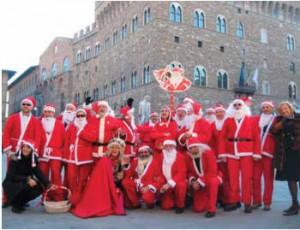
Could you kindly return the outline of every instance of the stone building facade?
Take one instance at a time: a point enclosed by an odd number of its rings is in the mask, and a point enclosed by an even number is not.
[[[50,102],[57,105],[59,111],[63,108],[63,104],[68,101],[74,101],[81,105],[87,96],[97,99],[107,99],[114,109],[119,109],[129,97],[135,98],[135,108],[145,95],[151,95],[152,110],[158,111],[159,107],[169,102],[168,94],[160,89],[153,77],[152,71],[164,67],[172,61],[178,61],[185,67],[185,75],[194,83],[188,92],[174,95],[177,103],[186,95],[194,97],[206,107],[217,102],[227,103],[235,97],[235,90],[239,80],[242,62],[245,66],[244,71],[245,80],[250,86],[255,85],[251,77],[258,72],[257,87],[254,97],[256,111],[260,102],[267,99],[277,102],[289,99],[299,104],[300,69],[300,54],[298,44],[300,40],[300,2],[261,2],[257,1],[233,2],[139,2],[95,1],[95,19],[94,23],[74,35],[73,39],[63,39],[62,43],[53,42],[40,58],[39,95],[43,96],[45,103]],[[53,63],[63,63],[64,57],[69,57],[70,65],[69,71],[45,76],[44,72],[53,73]],[[55,53],[55,44],[59,44]],[[62,68],[57,66],[57,70]]]
[[[4,127],[4,123],[6,119],[7,111],[8,99],[10,98],[7,98],[7,93],[8,81],[15,75],[16,71],[10,70],[2,70],[1,76],[2,80],[2,130]]]
[[[33,96],[36,90],[37,81],[40,74],[39,71],[39,66],[31,66],[26,70],[14,81],[8,86],[9,96],[9,113],[13,113],[21,111],[20,110],[21,103],[22,99],[28,96]]]

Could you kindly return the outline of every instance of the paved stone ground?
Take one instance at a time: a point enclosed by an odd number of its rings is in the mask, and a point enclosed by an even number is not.
[[[286,217],[282,215],[282,210],[286,208],[290,205],[290,200],[286,182],[276,182],[275,186],[273,203],[271,211],[267,212],[260,209],[255,211],[251,214],[244,214],[242,209],[231,212],[225,212],[219,208],[216,218],[207,219],[201,214],[192,212],[190,208],[180,215],[176,214],[172,211],[162,211],[157,207],[152,210],[141,209],[128,211],[126,216],[113,216],[85,219],[78,218],[69,213],[63,214],[46,214],[42,206],[36,207],[38,200],[32,201],[31,206],[21,215],[12,213],[10,208],[2,209],[2,228],[6,229],[11,228],[25,229],[32,228],[46,229],[47,228],[63,228],[67,229],[88,228],[98,228],[100,229],[107,228],[170,228],[249,228],[272,229],[279,228],[289,229],[290,228],[300,228],[300,213],[298,216]],[[1,172],[5,172],[5,166]]]

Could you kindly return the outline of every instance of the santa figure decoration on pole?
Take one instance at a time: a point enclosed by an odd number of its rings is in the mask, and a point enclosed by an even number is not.
[[[154,69],[153,74],[155,78],[159,84],[162,89],[169,92],[170,96],[170,106],[172,113],[174,110],[174,92],[182,92],[187,91],[190,87],[192,83],[191,82],[188,78],[184,76],[184,69],[181,63],[177,62],[178,61],[173,61],[163,69],[155,70]]]

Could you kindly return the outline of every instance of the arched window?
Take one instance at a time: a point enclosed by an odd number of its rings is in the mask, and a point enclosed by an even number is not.
[[[262,83],[262,94],[265,95],[270,95],[270,82],[266,80],[265,79]]]
[[[69,61],[67,57],[65,57],[63,63],[63,71],[64,73],[68,71],[69,71]]]
[[[95,88],[93,91],[93,98],[94,100],[98,100],[99,98],[99,88]]]
[[[194,69],[194,85],[205,87],[206,87],[207,83],[207,73],[204,67],[202,66],[196,66]]]
[[[121,77],[120,86],[120,92],[122,93],[126,91],[126,80],[125,76],[123,76]]]
[[[125,24],[122,26],[121,39],[123,40],[127,37],[128,33],[127,28],[127,24]]]
[[[217,81],[218,85],[217,83],[219,89],[227,89],[229,88],[229,84],[228,73],[227,75],[226,71],[222,70],[219,70],[217,73]]]
[[[180,4],[176,3],[172,3],[170,4],[169,13],[169,17],[170,21],[178,23],[181,23],[182,21],[182,6],[181,8]]]
[[[53,63],[51,69],[51,77],[53,77],[57,76],[57,64],[55,63]]]
[[[98,56],[99,55],[101,50],[99,49],[101,49],[100,44],[98,41],[95,46],[95,56]]]
[[[91,58],[91,48],[89,47],[87,47],[85,51],[85,60],[87,60]]]
[[[132,32],[136,32],[138,28],[138,18],[136,15],[132,20]]]
[[[294,51],[295,49],[295,41],[294,37],[290,34],[288,34],[287,37],[287,50],[290,51]]]
[[[237,23],[236,32],[236,36],[241,39],[245,38],[244,37],[244,27],[242,23],[240,22]]]
[[[268,39],[267,30],[263,28],[260,30],[261,38],[261,43],[266,43],[264,44],[268,43]]]
[[[132,72],[131,77],[131,88],[133,89],[137,87],[137,72],[135,71],[136,72]]]
[[[290,82],[288,86],[289,95],[289,99],[296,99],[297,97],[297,87],[295,83],[296,82]]]
[[[41,75],[41,80],[46,80],[47,78],[47,72],[45,68],[42,68]]]
[[[111,85],[111,95],[115,95],[116,93],[116,81],[113,81]]]
[[[118,33],[118,31],[115,31],[113,34],[113,45],[116,45],[118,41],[118,36],[119,38]]]
[[[194,11],[194,28],[199,28],[203,29],[205,27],[205,23],[204,25],[205,22],[204,19],[205,17],[203,11],[199,9],[198,9]]]
[[[151,17],[150,16],[150,8],[146,8],[144,11],[144,25],[147,25],[150,21]]]
[[[221,15],[219,15],[218,17],[217,15],[216,24],[216,31],[221,33],[225,33],[227,32],[227,28],[226,21],[225,17]]]
[[[144,84],[146,84],[150,83],[151,79],[150,78],[150,67],[148,66],[146,67],[144,67],[143,76],[143,80]]]
[[[81,58],[82,54],[80,50],[79,50],[76,55],[76,64],[79,64],[81,62]]]

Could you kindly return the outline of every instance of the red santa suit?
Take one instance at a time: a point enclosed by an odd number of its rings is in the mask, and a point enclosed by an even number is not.
[[[53,117],[49,119],[44,117],[41,122],[43,127],[44,132],[42,136],[44,137],[43,146],[43,151],[40,152],[39,159],[40,163],[39,165],[41,170],[46,177],[49,178],[49,168],[51,172],[51,183],[57,185],[62,185],[61,171],[62,165],[63,155],[64,143],[65,133],[63,124],[58,120]],[[57,200],[61,198],[55,195],[53,196]]]
[[[214,213],[216,212],[216,206],[218,190],[218,187],[222,182],[221,174],[218,173],[215,154],[208,145],[204,144],[197,138],[190,138],[188,142],[188,148],[195,146],[199,146],[199,154],[196,158],[190,153],[187,161],[188,175],[190,185],[195,181],[200,184],[200,189],[196,190],[192,189],[193,197],[193,211],[197,212],[201,212],[206,211]]]
[[[163,181],[162,185],[167,183],[170,187],[167,191],[163,192],[160,197],[161,205],[161,209],[172,209],[175,205],[177,209],[178,208],[184,208],[185,204],[185,200],[187,189],[187,168],[185,158],[183,155],[175,150],[175,156],[169,156],[163,152],[159,157],[160,166],[162,170]],[[168,144],[172,142],[166,139],[163,144]],[[172,141],[173,144],[176,145],[175,141]]]
[[[274,174],[274,168],[272,163],[275,152],[275,148],[276,144],[275,139],[269,131],[274,121],[275,116],[272,114],[269,115],[263,114],[254,118],[256,124],[259,128],[260,132],[261,148],[262,160],[254,162],[253,183],[253,204],[261,204],[262,200],[261,177],[264,176],[264,189],[263,198],[264,204],[268,206],[271,205],[272,199],[273,188]]]
[[[242,202],[246,205],[250,205],[252,196],[251,187],[253,172],[253,157],[257,158],[261,158],[260,144],[259,133],[258,129],[253,119],[249,115],[244,115],[239,121],[233,117],[229,117],[225,120],[220,136],[219,147],[218,151],[219,151],[218,157],[223,159],[226,158],[227,162],[230,189],[228,202],[229,201],[230,204],[234,204],[240,201],[239,190],[239,172],[241,172],[242,192]],[[237,101],[245,106],[244,102],[238,99],[233,102]]]
[[[72,197],[71,201],[74,206],[79,200],[81,194],[86,184],[92,167],[93,159],[92,155],[93,147],[91,143],[80,138],[76,135],[80,132],[80,129],[83,129],[86,123],[80,125],[76,117],[73,125],[72,123],[66,133],[65,148],[65,157],[64,161],[67,162],[67,175],[68,185],[72,193]]]
[[[111,116],[107,114],[102,117],[101,118],[97,115],[93,118],[92,117],[90,118],[88,124],[77,134],[80,138],[93,144],[93,156],[98,157],[102,157],[103,155],[107,150],[107,146],[109,142],[115,135],[117,130],[120,126],[120,121],[117,119]],[[100,102],[96,102],[95,109],[97,114],[97,112],[98,106],[101,105],[106,105],[109,109],[108,103],[105,101],[98,101]]]
[[[125,120],[121,119],[120,121],[119,119],[119,124],[120,124],[119,128],[121,129],[124,136],[124,138],[122,138],[125,142],[126,146],[124,152],[125,155],[129,155],[133,156],[136,154],[134,144],[135,146],[136,136],[136,130],[130,125],[132,124],[128,124]]]
[[[140,206],[140,197],[144,201],[148,208],[153,208],[154,206],[156,196],[159,191],[162,184],[162,180],[161,171],[159,164],[151,155],[149,161],[144,165],[142,161],[138,158],[133,159],[128,169],[126,170],[125,177],[122,182],[122,185],[125,191],[126,196],[129,201],[129,206],[134,208]],[[147,187],[148,187],[148,191],[143,193],[141,189]],[[144,146],[139,148],[139,152],[143,148],[147,147],[149,146]]]

